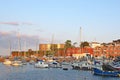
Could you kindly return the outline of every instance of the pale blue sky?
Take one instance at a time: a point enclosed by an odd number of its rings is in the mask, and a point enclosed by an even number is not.
[[[14,34],[19,29],[20,34],[23,35],[28,36],[31,38],[37,36],[39,36],[40,39],[39,39],[41,43],[44,42],[50,43],[51,41],[52,36],[54,33],[54,42],[59,43],[63,43],[68,39],[72,40],[72,42],[78,42],[80,37],[80,27],[82,27],[82,41],[90,41],[107,42],[111,42],[112,40],[120,38],[120,0],[0,0],[0,30],[1,34],[4,32],[9,34],[9,36]],[[4,23],[8,23],[15,22],[20,24],[18,25],[9,25]],[[3,40],[7,38],[3,35],[0,36],[4,37],[0,39],[2,45],[4,45]],[[31,25],[27,23],[31,23],[33,25]],[[4,48],[1,46],[0,48]],[[31,48],[34,46],[30,47]]]

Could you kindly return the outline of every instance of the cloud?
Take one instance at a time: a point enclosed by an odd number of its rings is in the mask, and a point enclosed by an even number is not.
[[[0,22],[0,24],[5,25],[11,25],[16,26],[23,25],[27,25],[29,26],[36,25],[30,22]]]
[[[22,22],[22,25],[36,25],[30,22]]]
[[[18,26],[20,24],[17,22],[0,22],[0,24],[9,25],[13,25]]]

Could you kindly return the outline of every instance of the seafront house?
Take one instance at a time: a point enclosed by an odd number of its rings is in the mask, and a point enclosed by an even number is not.
[[[103,57],[103,56],[107,58],[113,57],[112,58],[119,56],[120,56],[120,41],[118,40],[116,40],[110,43],[103,43],[101,44],[97,42],[93,42],[89,43],[90,45],[91,46],[82,48],[78,47],[74,47],[66,48],[65,50],[64,46],[65,48],[65,44],[39,44],[39,50],[35,51],[34,51],[31,49],[30,49],[27,51],[19,51],[21,52],[17,51],[12,51],[11,55],[14,56],[30,56],[43,57],[44,55],[48,55],[49,53],[53,53],[51,54],[58,57],[62,56],[61,57],[71,56],[77,58],[79,58],[87,55],[88,54],[94,57]]]
[[[73,48],[68,48],[66,52],[67,56],[71,56],[76,58],[77,59],[82,57],[86,57],[88,55],[92,56],[93,54],[93,48],[87,47],[83,48],[77,47]]]
[[[109,43],[104,43],[100,45],[102,46],[98,46],[94,48],[94,57],[103,56],[109,58],[111,57],[112,58],[119,56],[120,56],[120,40],[114,40],[113,42]]]

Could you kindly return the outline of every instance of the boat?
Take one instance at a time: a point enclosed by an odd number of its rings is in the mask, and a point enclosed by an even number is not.
[[[34,66],[37,68],[48,68],[49,67],[47,63],[46,64],[43,60],[39,60],[38,62],[37,60],[37,64],[36,62]]]
[[[68,70],[72,69],[71,63],[67,62],[63,62],[61,63],[62,67],[63,70]]]
[[[73,69],[78,70],[80,70],[80,65],[79,67],[80,62],[73,62],[72,65]]]
[[[56,61],[51,62],[49,63],[49,67],[54,68],[61,68],[62,67],[60,63]]]
[[[105,76],[116,77],[120,77],[120,71],[117,70],[112,67],[101,61],[94,61],[93,74],[96,75]]]
[[[83,70],[91,70],[92,68],[92,64],[91,64],[87,61],[82,61],[80,65],[80,69]]]
[[[92,66],[93,68],[92,64],[87,61],[83,61],[79,62],[74,62],[72,65],[73,69],[80,70],[92,70]]]
[[[2,63],[5,65],[11,65],[12,63],[13,62],[8,59],[7,59]]]
[[[106,63],[105,62],[102,66],[103,70],[112,71],[120,71],[120,59],[116,59],[114,60],[110,62],[110,61]]]
[[[22,66],[22,64],[23,66],[22,61],[13,61],[11,65],[14,66]]]
[[[34,60],[30,60],[29,63],[30,65],[34,65],[35,63],[35,61]]]
[[[26,60],[22,60],[22,64],[24,65],[28,65],[27,64]]]
[[[97,68],[93,68],[93,73],[94,75],[107,76],[116,77],[120,77],[120,72],[118,71],[105,71]]]
[[[103,70],[108,71],[119,71],[117,69],[112,66],[108,64],[103,64],[102,67]]]
[[[115,69],[120,71],[120,61],[116,62],[115,61],[111,63],[108,64]]]

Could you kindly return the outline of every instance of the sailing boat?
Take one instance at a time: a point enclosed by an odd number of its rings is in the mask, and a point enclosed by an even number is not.
[[[14,58],[14,62],[13,60],[11,65],[14,66],[22,66],[22,62],[21,59],[18,58],[22,55],[20,55],[21,50],[20,37],[20,36],[19,31],[17,36],[18,38],[18,48],[19,52],[18,50],[18,56]]]
[[[5,65],[11,65],[12,63],[13,62],[8,59],[5,59],[3,63]],[[11,55],[11,43],[9,39],[9,49]]]

